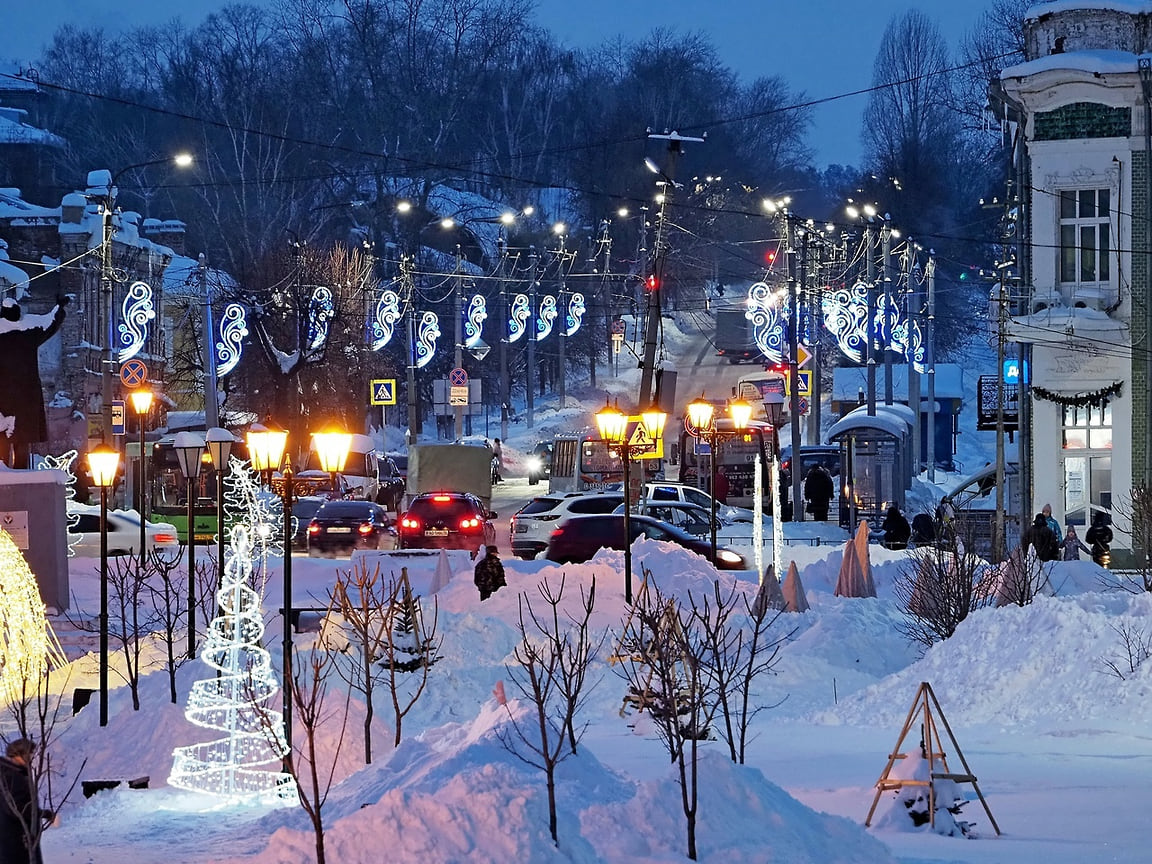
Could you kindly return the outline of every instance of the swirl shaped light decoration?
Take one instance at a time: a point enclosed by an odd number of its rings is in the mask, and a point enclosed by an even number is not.
[[[244,340],[249,334],[246,324],[246,308],[238,303],[231,303],[226,306],[221,319],[220,338],[216,343],[215,350],[217,364],[216,377],[223,377],[230,373],[238,364],[242,356]]]
[[[757,346],[766,359],[772,363],[782,363],[784,358],[784,343],[786,332],[786,305],[774,297],[770,286],[761,281],[750,286],[745,317],[753,322],[754,336]]]
[[[386,289],[381,294],[376,304],[370,328],[369,346],[372,351],[378,351],[387,345],[394,334],[396,324],[400,317],[400,301],[399,294],[394,290]]]
[[[231,528],[229,556],[216,598],[220,615],[211,622],[199,659],[215,670],[213,677],[193,682],[184,716],[194,725],[225,733],[224,737],[209,742],[176,748],[168,783],[174,787],[219,796],[235,804],[263,802],[288,806],[297,803],[296,784],[289,773],[260,767],[277,764],[289,751],[282,732],[282,716],[267,704],[279,688],[272,670],[270,655],[260,644],[264,629],[260,594],[250,586],[253,548],[248,526],[239,522]]]
[[[579,330],[586,311],[585,299],[582,293],[578,292],[574,292],[570,295],[565,321],[566,326],[564,332],[565,336],[572,336]]]
[[[472,296],[469,302],[464,323],[464,343],[467,348],[475,347],[482,337],[483,321],[487,318],[486,303],[484,296],[477,294]]]
[[[120,348],[118,352],[118,360],[122,363],[136,356],[143,348],[147,339],[148,323],[155,318],[152,289],[146,282],[136,281],[129,286],[122,305],[122,314],[118,329]]]
[[[515,294],[510,309],[508,327],[508,341],[513,344],[526,334],[526,323],[530,313],[530,304],[528,296],[524,294]]]
[[[0,523],[0,659],[0,697],[13,706],[40,692],[49,667],[61,667],[67,662],[45,615],[45,605],[40,596],[37,581],[21,551]]]
[[[329,288],[322,286],[317,286],[313,289],[308,308],[308,332],[306,340],[307,352],[313,352],[323,347],[328,338],[331,321],[335,313],[334,296]]]
[[[918,373],[924,373],[925,352],[922,333],[918,322],[913,320],[909,328],[909,318],[903,316],[892,330],[891,349],[901,354],[907,361],[912,363],[914,370]]]
[[[73,449],[65,452],[59,457],[49,454],[42,457],[38,469],[59,470],[65,475],[65,501],[76,501],[76,477],[72,469],[72,465],[78,457],[78,451]],[[82,536],[77,532],[70,531],[66,534],[68,545],[68,557],[75,557],[75,549]],[[75,527],[80,523],[80,511],[68,507],[66,511],[66,521],[70,529]]]
[[[422,314],[418,327],[416,342],[414,347],[415,359],[414,364],[416,368],[422,368],[428,364],[435,354],[436,342],[441,334],[438,323],[438,316],[433,312],[427,311]]]
[[[821,301],[821,309],[825,327],[835,338],[841,351],[854,362],[862,362],[866,338],[866,320],[868,316],[867,284],[862,282],[857,282],[852,285],[833,291],[826,291]]]
[[[551,333],[558,313],[556,297],[552,295],[545,295],[541,300],[540,306],[536,323],[536,341],[544,341]]]

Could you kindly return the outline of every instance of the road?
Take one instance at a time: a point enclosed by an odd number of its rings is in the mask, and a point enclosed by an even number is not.
[[[681,313],[679,317],[680,327],[689,340],[674,366],[677,373],[675,417],[683,417],[688,404],[702,394],[709,398],[720,399],[729,397],[740,376],[749,371],[759,371],[760,366],[747,364],[735,365],[729,363],[727,359],[717,356],[713,343],[715,321],[710,315]]]

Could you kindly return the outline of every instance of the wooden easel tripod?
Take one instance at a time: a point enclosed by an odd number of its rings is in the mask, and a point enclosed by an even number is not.
[[[897,742],[879,779],[875,784],[877,790],[864,825],[869,826],[882,794],[890,790],[899,790],[905,786],[926,786],[928,791],[930,820],[933,827],[936,807],[934,780],[950,780],[957,783],[971,783],[997,835],[1001,833],[973,774],[966,761],[937,699],[928,682],[921,682]],[[923,733],[922,749],[929,766],[929,780],[891,778],[890,774],[896,760],[904,758],[902,746],[905,739],[916,724],[918,717]],[[940,747],[941,741],[935,718],[942,723],[953,748],[964,769],[963,773],[952,773],[948,766],[946,755]]]

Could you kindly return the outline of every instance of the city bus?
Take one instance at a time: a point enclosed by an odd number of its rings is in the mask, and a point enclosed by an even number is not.
[[[596,491],[618,487],[623,481],[623,463],[618,453],[611,451],[608,444],[601,439],[596,431],[588,429],[578,433],[562,433],[555,436],[553,442],[551,475],[549,479],[549,493],[559,493]],[[659,459],[634,460],[630,468],[630,478],[638,482],[642,479],[646,481],[661,478],[664,463]]]
[[[149,491],[149,519],[166,522],[176,525],[180,542],[187,543],[188,533],[187,486],[174,445],[176,435],[168,435],[151,444],[147,483]],[[218,531],[216,487],[217,475],[206,448],[201,458],[200,472],[194,483],[194,536],[198,545],[212,542]],[[241,439],[231,445],[231,458],[247,459],[246,447]]]
[[[769,481],[771,460],[780,453],[776,428],[772,424],[753,419],[745,430],[736,433],[731,419],[719,416],[714,422],[723,434],[717,437],[717,472],[723,472],[729,484],[725,502],[732,506],[752,509],[754,502],[755,474],[755,458],[759,456],[762,469],[763,507],[765,513],[771,512],[771,492]],[[696,439],[682,428],[679,441],[680,458],[678,481],[696,486],[710,493],[711,468],[706,450],[708,442],[704,439]],[[782,509],[788,514],[788,488],[782,477],[780,483],[780,497]]]

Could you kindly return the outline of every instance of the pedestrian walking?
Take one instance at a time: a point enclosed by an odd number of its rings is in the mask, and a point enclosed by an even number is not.
[[[1110,519],[1109,514],[1097,511],[1093,516],[1093,521],[1085,537],[1091,549],[1093,561],[1102,567],[1108,568],[1110,562],[1110,544],[1113,539],[1113,533],[1109,525]]]
[[[1068,525],[1066,534],[1061,542],[1062,560],[1067,561],[1080,560],[1080,550],[1091,554],[1091,549],[1081,541],[1073,525]]]
[[[30,739],[22,737],[10,741],[6,748],[6,755],[0,758],[0,864],[42,864],[40,839],[44,826],[55,818],[54,812],[40,807],[36,779],[30,764],[36,746]]]
[[[816,521],[827,521],[830,501],[834,494],[835,488],[831,474],[823,465],[814,464],[805,475],[803,493],[808,503],[806,508],[813,516]]]
[[[474,582],[479,591],[481,601],[485,600],[501,588],[506,586],[505,573],[502,563],[498,555],[498,547],[490,544],[486,549],[486,554],[477,564],[474,570]]]

